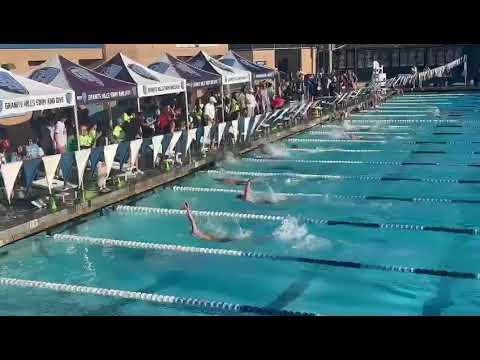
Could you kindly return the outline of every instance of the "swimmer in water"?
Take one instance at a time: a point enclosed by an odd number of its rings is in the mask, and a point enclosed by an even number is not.
[[[274,204],[280,200],[286,200],[284,199],[279,199],[275,200],[262,197],[255,197],[252,189],[251,186],[254,180],[250,179],[246,182],[243,195],[237,195],[237,199],[238,198],[246,202],[254,203],[273,204]]]
[[[184,202],[184,209],[185,209],[187,213],[187,217],[191,225],[192,229],[192,235],[201,239],[204,240],[216,242],[228,242],[233,240],[233,239],[217,237],[209,234],[205,233],[199,229],[193,216],[191,208],[188,202]]]

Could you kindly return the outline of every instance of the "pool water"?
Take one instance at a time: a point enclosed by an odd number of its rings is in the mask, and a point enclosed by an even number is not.
[[[179,210],[187,199],[194,210],[236,213],[238,217],[196,216],[199,225],[205,232],[234,240],[224,243],[207,242],[193,237],[186,217],[182,215],[142,214],[136,211],[110,210],[84,221],[70,224],[62,233],[93,237],[142,242],[238,250],[249,252],[354,262],[373,265],[398,266],[479,273],[480,248],[479,235],[439,231],[423,231],[397,227],[355,227],[351,223],[393,224],[428,226],[445,229],[480,229],[477,213],[480,202],[404,201],[398,199],[480,200],[480,183],[439,182],[437,179],[480,180],[480,167],[469,166],[480,162],[480,127],[477,122],[480,100],[478,92],[444,94],[416,94],[392,98],[378,110],[354,114],[347,131],[376,142],[344,141],[344,130],[334,125],[320,126],[276,144],[272,148],[277,157],[272,162],[269,155],[256,151],[245,155],[244,159],[231,160],[216,164],[215,171],[203,171],[176,183],[174,188],[159,189],[148,195],[130,202],[129,206]],[[476,280],[354,268],[346,268],[289,261],[273,261],[260,258],[221,256],[103,246],[56,239],[43,234],[0,248],[0,276],[5,277],[204,299],[326,315],[476,315],[480,313],[480,282]],[[0,315],[222,315],[221,311],[215,312],[184,306],[166,306],[139,300],[66,293],[44,289],[0,286]],[[243,191],[242,187],[225,185],[218,178],[255,179],[254,189],[259,195],[279,202],[250,204],[239,200],[236,194],[221,189]],[[247,213],[283,216],[284,220],[245,219],[238,215]],[[351,222],[337,225],[308,222],[307,218]],[[424,179],[420,181],[407,180],[381,181],[382,177],[401,179]],[[320,178],[312,174],[342,176],[338,178]],[[365,199],[365,196],[388,197],[380,199]],[[415,143],[424,141],[447,142],[443,143]]]

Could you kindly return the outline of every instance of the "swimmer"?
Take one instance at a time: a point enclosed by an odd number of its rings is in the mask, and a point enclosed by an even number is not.
[[[236,196],[240,199],[241,199],[246,202],[250,202],[252,203],[256,201],[253,201],[253,193],[251,183],[252,185],[252,181],[250,178],[245,185],[245,188],[243,192],[243,195],[240,195]]]
[[[257,197],[255,197],[253,191],[251,187],[253,180],[249,179],[246,183],[244,190],[244,193],[241,195],[237,195],[237,199],[238,198],[246,202],[255,203],[274,204],[279,201],[275,201],[274,199],[270,199],[262,197],[263,198]],[[280,199],[283,200],[285,199]]]
[[[188,202],[184,202],[184,209],[185,209],[187,213],[187,217],[191,225],[192,229],[192,235],[201,239],[209,241],[218,242],[226,242],[234,240],[232,239],[226,238],[222,238],[218,237],[205,233],[198,228],[195,220],[193,216],[191,208]]]

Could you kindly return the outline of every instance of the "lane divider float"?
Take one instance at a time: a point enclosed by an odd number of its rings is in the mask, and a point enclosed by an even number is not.
[[[374,265],[348,261],[323,259],[283,255],[277,255],[258,252],[249,252],[238,250],[230,250],[224,249],[186,246],[156,243],[151,243],[100,238],[89,237],[64,234],[55,234],[54,239],[60,241],[72,241],[77,243],[116,247],[163,251],[179,253],[184,253],[197,254],[211,256],[221,256],[242,257],[267,260],[307,263],[314,265],[318,265],[347,268],[407,273],[419,275],[425,275],[463,279],[480,280],[480,273],[451,271],[445,270],[399,266]],[[221,303],[213,307],[229,310],[238,311],[240,312],[245,305],[234,305],[230,303]],[[287,311],[287,315],[315,315],[306,313],[299,313],[291,311]],[[186,304],[185,299],[183,302],[177,301],[182,304]],[[271,309],[275,311],[284,313],[283,311]],[[203,306],[197,303],[196,306]],[[174,299],[172,303],[176,303]]]
[[[441,226],[433,226],[409,224],[380,223],[362,222],[343,220],[333,220],[309,218],[298,215],[270,215],[250,213],[227,212],[217,211],[192,210],[193,215],[204,217],[217,217],[252,220],[259,220],[275,222],[281,222],[290,217],[295,217],[306,223],[334,226],[339,225],[367,228],[418,231],[427,231],[453,233],[471,235],[479,235],[479,229],[475,228],[456,228]],[[186,210],[163,208],[158,208],[135,206],[120,205],[114,208],[116,211],[121,212],[145,214],[158,215],[186,216]]]
[[[475,184],[480,184],[480,180],[472,179],[453,179],[431,178],[409,178],[397,177],[381,176],[359,175],[341,175],[319,174],[308,174],[288,172],[252,172],[228,170],[207,170],[206,173],[212,175],[212,174],[219,175],[235,175],[257,177],[292,177],[323,180],[337,180],[370,181],[409,181],[414,182],[437,183]]]
[[[317,314],[309,313],[305,313],[246,305],[237,304],[219,301],[215,301],[186,297],[181,297],[123,290],[92,287],[42,281],[36,281],[12,278],[0,277],[0,285],[5,286],[48,289],[59,292],[96,295],[99,296],[146,301],[164,305],[190,307],[220,311],[230,313],[248,313],[264,315],[272,315],[277,316],[281,315],[292,316],[314,316]]]
[[[412,197],[387,196],[351,195],[347,195],[323,193],[292,193],[276,192],[275,195],[287,197],[313,197],[311,198],[319,197],[328,199],[353,200],[364,200],[379,201],[383,200],[392,201],[414,202],[419,203],[451,203],[476,204],[480,204],[480,200],[470,199],[469,200],[461,199],[434,198]],[[217,188],[194,187],[180,186],[173,186],[171,190],[178,192],[211,192],[237,194],[242,194],[244,190]],[[256,194],[270,194],[266,192],[255,191]]]

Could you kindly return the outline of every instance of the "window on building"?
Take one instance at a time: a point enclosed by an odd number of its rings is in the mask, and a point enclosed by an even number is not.
[[[37,66],[42,64],[47,60],[37,60],[35,61],[28,61],[28,65],[31,67]]]
[[[408,66],[408,49],[400,49],[400,65],[401,67],[405,67]]]
[[[416,62],[417,66],[424,66],[425,64],[425,49],[423,48],[418,48],[416,52]]]
[[[436,61],[435,56],[434,48],[428,48],[427,51],[427,65],[430,67],[435,66]]]
[[[355,58],[355,50],[352,49],[347,51],[347,67],[350,69],[354,69],[355,63],[354,64]]]
[[[392,67],[399,67],[400,65],[400,53],[399,49],[393,49],[392,52]]]
[[[363,50],[358,50],[357,53],[357,68],[362,69],[365,67],[365,51]]]
[[[413,66],[416,65],[416,49],[409,49],[408,52],[408,64],[409,66]]]
[[[445,63],[445,49],[442,47],[440,47],[436,49],[436,64],[439,65],[444,65]]]

